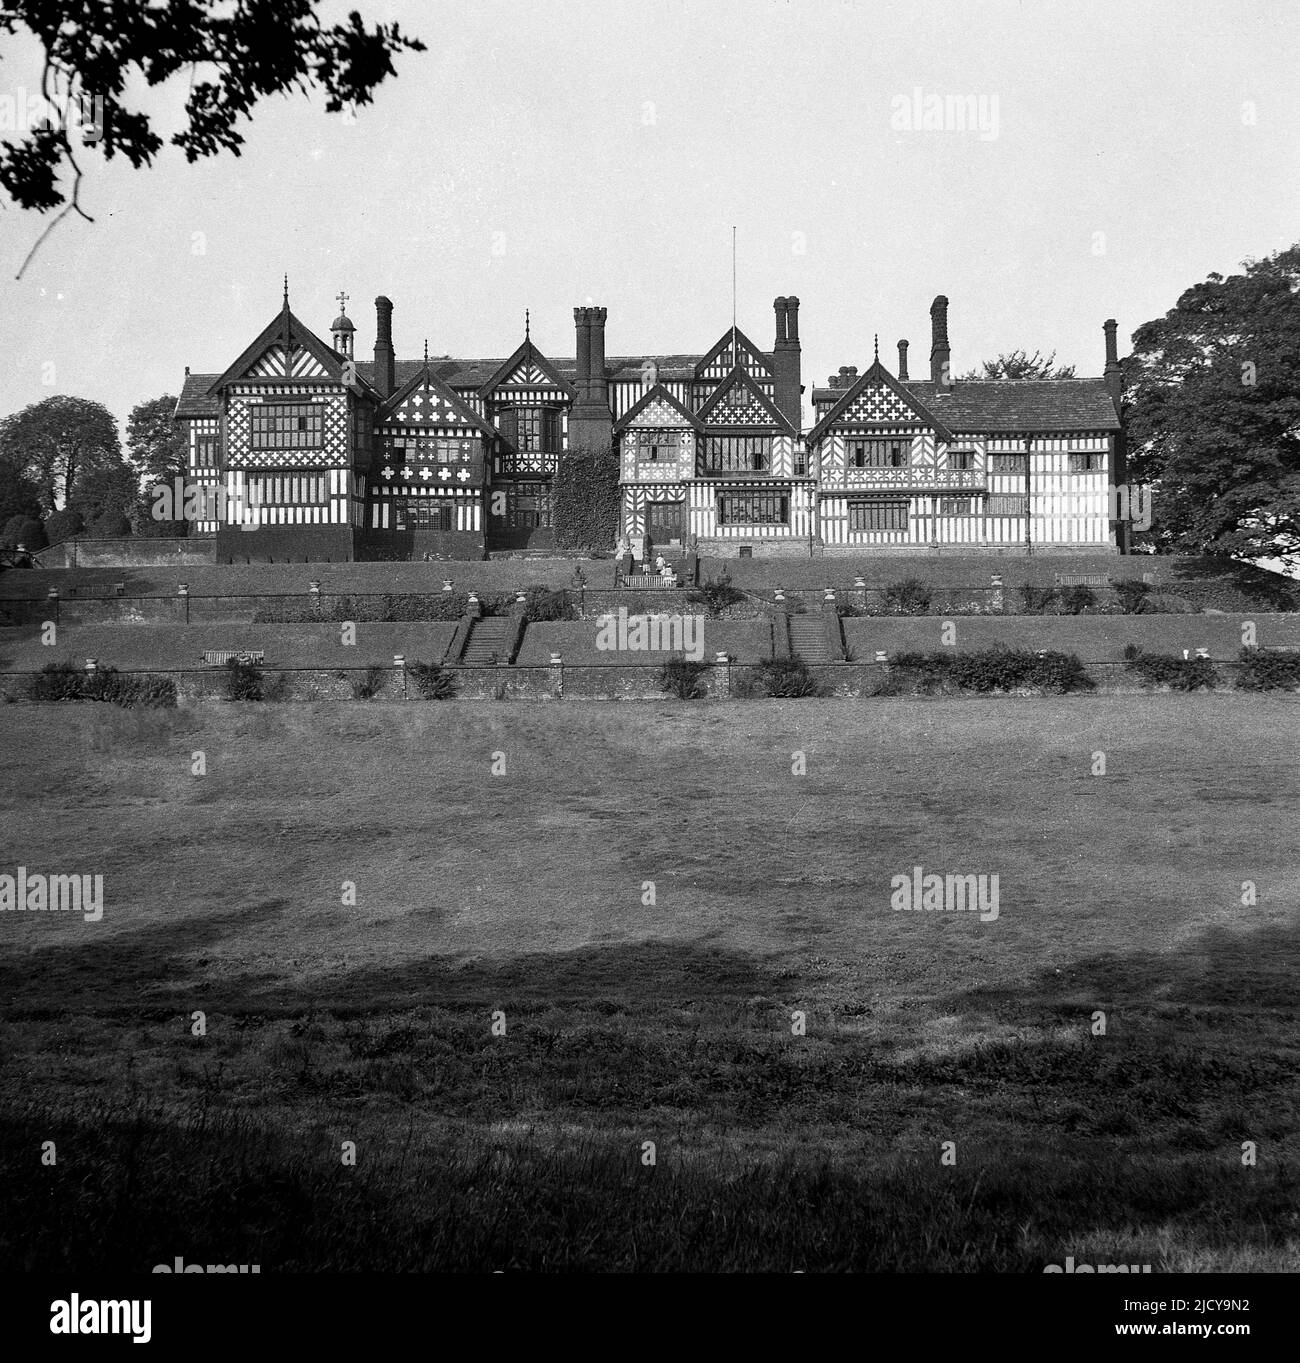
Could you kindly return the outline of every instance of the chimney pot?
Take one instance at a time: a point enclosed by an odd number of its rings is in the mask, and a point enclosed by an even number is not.
[[[395,389],[395,357],[392,338],[392,319],[393,305],[390,299],[382,295],[375,298],[376,316],[376,338],[374,348],[374,375],[375,387],[383,398],[389,397]]]
[[[933,300],[930,310],[932,325],[931,380],[935,385],[945,385],[951,381],[949,369],[951,353],[949,344],[947,318],[948,300],[946,296],[940,295]]]
[[[796,296],[789,296],[786,301],[787,329],[788,339],[791,345],[798,347],[799,343],[798,312],[801,300]]]
[[[908,354],[909,342],[905,339],[898,341],[898,377],[900,381],[909,381],[908,366]]]

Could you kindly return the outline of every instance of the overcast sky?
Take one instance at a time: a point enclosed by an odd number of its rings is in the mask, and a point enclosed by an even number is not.
[[[430,49],[398,58],[398,75],[354,121],[323,113],[323,99],[281,98],[259,108],[243,153],[189,164],[171,147],[145,172],[91,156],[81,199],[97,223],[66,220],[17,283],[14,277],[44,220],[11,208],[0,216],[0,414],[60,391],[104,401],[122,421],[134,403],[179,389],[186,363],[199,373],[222,371],[278,310],[285,271],[295,312],[326,339],[339,289],[351,294],[359,357],[371,357],[376,293],[392,297],[398,357],[438,354],[504,357],[522,340],[524,308],[531,308],[534,340],[553,356],[573,355],[573,306],[607,305],[610,355],[703,350],[731,323],[731,226],[738,227],[738,324],[761,346],[773,342],[772,297],[799,295],[805,386],[844,364],[869,365],[874,333],[892,370],[899,337],[911,340],[914,376],[928,366],[930,299],[948,295],[954,373],[1016,346],[1051,351],[1086,375],[1102,370],[1104,319],[1118,318],[1122,347],[1138,324],[1167,312],[1185,286],[1300,240],[1300,12],[1292,0],[1251,3],[864,3],[860,0],[477,0],[472,4],[351,2],[370,19],[396,19]],[[976,96],[984,128],[908,128],[919,90],[922,112],[931,96]],[[10,40],[0,65],[0,101],[40,84],[35,49]],[[145,99],[173,131],[187,81]]]

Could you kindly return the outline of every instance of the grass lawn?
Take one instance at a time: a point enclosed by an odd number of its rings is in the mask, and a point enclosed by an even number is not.
[[[1151,1263],[1154,1270],[1300,1269],[1297,794],[1298,697],[1181,696],[625,705],[215,705],[146,714],[95,706],[0,706],[5,842],[0,871],[102,873],[105,916],[0,913],[0,1268],[148,1268],[176,1257],[287,1269],[835,1269],[1041,1272],[1046,1263]],[[890,909],[891,877],[914,868],[999,876],[999,917]],[[40,1164],[41,1142],[55,1141],[57,1165]]]

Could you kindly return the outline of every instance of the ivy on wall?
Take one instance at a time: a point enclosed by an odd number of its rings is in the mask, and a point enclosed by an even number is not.
[[[553,483],[553,523],[557,549],[612,552],[620,530],[621,514],[618,457],[613,445],[603,447],[571,449],[560,459]]]

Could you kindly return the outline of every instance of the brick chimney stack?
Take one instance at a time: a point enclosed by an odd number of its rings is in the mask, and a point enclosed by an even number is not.
[[[940,295],[934,299],[930,310],[932,325],[932,347],[930,360],[931,380],[936,386],[945,385],[950,382],[950,351],[947,318],[948,300],[946,296]]]
[[[909,381],[908,366],[908,354],[909,342],[904,339],[898,341],[898,377],[900,381],[905,382]]]
[[[773,350],[774,391],[776,405],[798,434],[802,427],[801,348],[798,331],[799,298],[793,297],[777,297],[774,302],[776,332]]]
[[[574,308],[577,348],[575,383],[575,400],[569,416],[569,448],[604,449],[610,447],[613,419],[609,404],[605,349],[605,328],[608,310],[602,307]]]
[[[383,398],[389,397],[395,389],[395,357],[392,338],[392,321],[393,303],[385,296],[380,296],[375,299],[377,329],[374,350],[374,386]]]
[[[1117,321],[1109,318],[1104,324],[1106,361],[1104,372],[1104,379],[1109,393],[1118,413],[1122,404],[1123,379],[1117,351]]]

